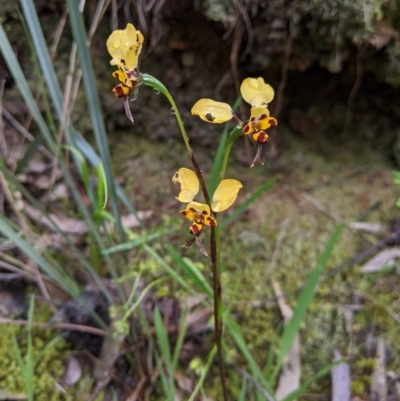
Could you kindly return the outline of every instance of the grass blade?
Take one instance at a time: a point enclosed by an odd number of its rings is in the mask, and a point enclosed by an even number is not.
[[[250,351],[245,341],[241,332],[240,327],[229,313],[225,313],[225,326],[227,330],[228,330],[234,341],[249,365],[250,369],[255,380],[259,382],[262,387],[268,392],[270,396],[270,400],[275,400],[274,393],[272,388],[270,384],[264,376],[256,361]]]
[[[105,129],[102,111],[100,104],[95,77],[93,69],[92,61],[87,43],[87,37],[84,24],[83,17],[79,9],[78,1],[73,0],[67,0],[68,7],[70,15],[70,21],[74,37],[76,42],[83,75],[83,81],[87,98],[91,119],[96,140],[105,169],[105,173],[109,190],[113,213],[116,220],[117,229],[122,242],[125,237],[122,225],[116,189],[109,150],[106,131]]]
[[[244,375],[242,381],[241,391],[239,395],[238,401],[246,401],[247,383],[247,379]]]
[[[182,270],[185,276],[190,278],[193,283],[197,288],[199,290],[207,295],[211,299],[213,299],[213,291],[211,286],[202,273],[197,267],[191,260],[187,258],[183,258],[173,247],[167,246],[166,248],[169,253],[177,264]]]
[[[165,379],[168,383],[167,387],[169,395],[169,399],[173,400],[173,396],[175,392],[174,385],[174,371],[172,363],[171,351],[169,341],[168,335],[160,312],[157,306],[154,311],[154,322],[155,330],[162,358],[166,368],[166,375]]]
[[[277,376],[283,360],[289,351],[292,345],[294,339],[299,330],[301,322],[304,320],[306,312],[312,300],[320,277],[332,252],[334,246],[337,241],[343,227],[341,224],[335,231],[328,242],[324,250],[318,260],[316,266],[311,273],[300,295],[292,316],[288,323],[285,327],[281,339],[278,360],[274,373],[271,377],[275,378]]]
[[[342,362],[342,360],[341,360],[330,363],[319,371],[318,373],[308,380],[300,387],[296,390],[285,397],[282,401],[293,401],[295,400],[304,393],[311,384],[322,377],[328,374],[334,366]]]
[[[214,345],[207,358],[204,368],[202,369],[200,378],[195,388],[188,401],[193,401],[195,400],[198,393],[201,389],[204,383],[207,373],[208,373],[217,351],[216,345]]]
[[[109,248],[102,251],[102,254],[110,254],[128,250],[138,247],[144,244],[163,237],[165,235],[176,231],[176,229],[168,229],[166,230],[162,229],[152,234],[143,234],[139,237],[132,240]]]
[[[211,198],[221,178],[220,175],[223,163],[229,136],[229,122],[224,127],[221,138],[214,161],[209,179],[207,184],[209,193]],[[242,100],[242,96],[238,96],[232,108],[235,112],[240,104]]]
[[[0,215],[0,231],[16,245],[29,259],[34,261],[44,273],[45,273],[64,290],[73,297],[77,297],[79,293],[79,288],[73,278],[65,271],[61,271],[61,273],[52,266],[34,249],[12,229],[8,221],[5,217]]]

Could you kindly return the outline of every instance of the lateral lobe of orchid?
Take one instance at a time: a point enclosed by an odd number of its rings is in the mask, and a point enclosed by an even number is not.
[[[180,183],[181,187],[181,191],[176,199],[184,203],[192,201],[198,193],[200,188],[200,184],[195,172],[189,169],[185,168],[180,168],[173,176],[172,180],[173,184]]]

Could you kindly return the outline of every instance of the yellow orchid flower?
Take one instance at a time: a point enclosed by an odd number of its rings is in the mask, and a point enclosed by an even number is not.
[[[129,22],[124,30],[114,30],[106,42],[107,49],[112,58],[109,64],[118,66],[118,70],[113,73],[113,77],[118,79],[121,83],[112,88],[114,93],[118,98],[124,98],[124,104],[126,115],[134,123],[129,106],[129,96],[132,90],[134,97],[137,93],[137,87],[140,83],[141,78],[138,66],[138,60],[144,40],[144,36]]]
[[[222,180],[215,191],[212,200],[211,209],[209,205],[193,201],[193,200],[198,193],[200,188],[200,184],[197,176],[195,172],[186,168],[180,168],[174,175],[172,179],[172,183],[179,183],[182,187],[177,199],[182,202],[189,202],[185,209],[179,212],[193,222],[189,230],[192,235],[198,236],[201,232],[204,226],[217,226],[217,221],[212,215],[211,211],[216,212],[221,212],[229,208],[235,202],[238,193],[242,185],[238,180],[232,179],[228,179]]]
[[[196,102],[192,108],[192,115],[197,115],[203,120],[210,123],[223,123],[228,121],[233,118],[243,127],[242,132],[245,135],[251,135],[252,140],[258,144],[258,150],[251,166],[252,168],[257,161],[261,161],[262,147],[268,140],[268,134],[264,131],[269,128],[277,125],[277,120],[271,116],[267,105],[274,99],[274,90],[270,85],[265,83],[263,78],[246,78],[242,83],[240,89],[243,99],[252,106],[251,109],[250,118],[247,123],[241,121],[237,115],[232,110],[229,104],[208,99],[201,99]]]

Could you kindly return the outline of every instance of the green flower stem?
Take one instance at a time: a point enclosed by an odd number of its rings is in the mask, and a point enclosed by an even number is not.
[[[183,122],[178,109],[174,100],[164,84],[154,77],[148,74],[141,74],[142,81],[145,85],[157,90],[161,93],[167,98],[171,105],[173,109],[184,141],[192,162],[195,171],[201,185],[202,191],[204,195],[206,203],[211,207],[210,199],[205,181],[201,170],[198,164],[194,154],[193,150],[190,146],[188,137],[186,131],[184,127]]]
[[[192,157],[193,151],[189,143],[189,139],[185,130],[181,116],[174,100],[169,92],[165,86],[159,80],[152,76],[148,74],[141,74],[142,82],[147,86],[149,86],[159,91],[167,98],[171,105],[178,123],[185,144],[190,156]]]
[[[192,150],[191,157],[191,161],[193,165],[195,171],[200,183],[205,200],[205,201],[211,209],[211,204],[209,195],[207,187],[201,170],[198,164],[193,151]]]
[[[214,307],[214,322],[218,359],[220,376],[223,393],[223,399],[226,401],[228,398],[227,390],[225,382],[225,367],[222,344],[223,334],[223,304],[221,278],[220,241],[220,230],[219,225],[215,227],[211,227],[210,248],[213,277]],[[230,133],[227,145],[225,150],[223,162],[220,174],[220,180],[221,182],[224,178],[231,149],[233,144],[242,132],[242,125],[237,125]]]
[[[223,393],[223,397],[224,401],[228,400],[226,384],[225,383],[225,367],[223,355],[222,341],[223,335],[223,307],[221,286],[220,253],[220,236],[219,227],[211,227],[210,247],[211,261],[213,276],[214,302],[214,314],[215,334],[218,358],[220,376]],[[210,199],[206,184],[201,170],[198,164],[193,151],[189,143],[189,139],[186,132],[178,109],[172,97],[166,87],[157,79],[147,74],[142,74],[142,82],[147,86],[149,86],[159,91],[168,99],[173,109],[193,166],[200,183],[206,203],[211,207]],[[234,129],[231,133],[225,154],[224,163],[222,170],[224,175],[231,147],[241,132],[241,126]]]
[[[233,144],[236,140],[242,133],[242,126],[238,125],[231,131],[231,132],[229,136],[228,142],[226,147],[222,166],[220,174],[220,180],[224,179],[229,158],[231,149],[233,145]]]
[[[228,397],[225,379],[225,367],[222,344],[223,334],[223,305],[222,294],[220,252],[220,235],[219,226],[211,227],[210,247],[211,257],[211,263],[213,275],[214,308],[214,325],[218,359],[220,377],[223,393],[223,399],[227,401]]]

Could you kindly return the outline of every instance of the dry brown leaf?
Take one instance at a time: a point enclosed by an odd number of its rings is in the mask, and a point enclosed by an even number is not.
[[[187,328],[187,334],[193,334],[202,332],[207,331],[211,328],[210,322],[210,318],[213,313],[210,309],[203,308],[194,312],[188,313],[186,318]]]
[[[63,182],[62,182],[55,184],[49,194],[49,200],[52,201],[63,199],[67,199],[71,196],[70,195],[69,189],[67,184]]]
[[[27,398],[27,394],[21,393],[11,393],[6,390],[2,389],[0,389],[0,400],[7,400],[5,401],[11,400],[15,401],[20,400],[26,400]]]
[[[378,223],[362,222],[352,222],[348,224],[348,227],[357,231],[368,232],[366,233],[377,234],[381,234],[385,232],[386,230],[384,226]]]
[[[50,218],[45,216],[37,209],[32,206],[29,203],[25,202],[23,208],[28,218],[43,226],[47,229],[54,232],[56,231],[56,226],[67,235],[72,235],[81,236],[87,233],[88,230],[85,222],[79,219],[70,218],[62,214],[54,215],[56,214],[49,214]],[[133,228],[139,226],[139,222],[135,215],[129,214],[121,217],[122,224],[128,228]],[[137,214],[140,219],[146,219],[152,215],[152,211],[139,211]],[[108,227],[112,229],[113,225],[111,222]]]
[[[181,372],[180,371],[176,371],[174,375],[177,384],[179,389],[183,391],[183,392],[187,394],[191,394],[193,392],[194,388],[194,382],[193,378],[191,378],[185,375]]]
[[[59,381],[59,384],[63,387],[67,387],[76,384],[80,379],[82,375],[82,369],[80,364],[76,358],[72,356],[69,356],[65,368],[65,370]]]
[[[54,185],[54,181],[59,180],[62,176],[60,169],[56,169],[54,177],[49,176],[51,175],[43,174],[38,175],[34,174],[28,174],[26,173],[18,175],[18,179],[21,183],[28,184],[37,190],[47,190]]]
[[[61,250],[65,251],[67,243],[63,236],[57,233],[46,233],[41,235],[34,245],[35,249],[52,248],[61,251]],[[72,235],[70,235],[69,238],[76,246],[80,241],[80,237]]]
[[[81,220],[72,218],[69,218],[64,215],[58,215],[50,214],[50,216],[53,221],[53,223],[49,218],[45,216],[37,209],[32,206],[26,202],[24,202],[24,210],[26,214],[30,219],[43,226],[47,229],[54,232],[56,231],[55,225],[59,227],[60,230],[69,235],[82,235],[87,232],[87,228],[85,223]]]
[[[188,310],[192,310],[201,305],[202,300],[206,300],[207,298],[208,297],[204,294],[200,293],[198,294],[195,295],[197,296],[192,296],[190,295],[186,297],[184,301],[184,305],[187,309]]]
[[[121,218],[122,223],[125,227],[129,228],[133,228],[139,226],[139,222],[136,217],[136,216],[132,214],[127,214],[129,215],[123,215]],[[147,211],[141,211],[137,212],[139,218],[142,220],[146,219],[152,216],[153,212],[151,210]]]
[[[375,360],[375,364],[371,379],[371,401],[387,401],[388,388],[386,374],[386,343],[384,337],[379,337],[377,345],[377,350]]]
[[[342,362],[332,368],[331,374],[332,388],[332,401],[350,401],[351,391],[351,386],[350,367],[348,363]],[[343,358],[338,350],[334,350],[334,360],[337,361]]]
[[[384,249],[377,254],[372,258],[368,260],[365,264],[360,267],[360,271],[364,273],[372,273],[379,272],[395,259],[400,257],[400,247],[394,247],[392,248]]]
[[[300,350],[300,339],[299,334],[297,334],[289,351],[283,362],[277,390],[275,395],[277,400],[281,400],[300,386],[301,371]],[[279,284],[275,279],[272,283],[280,310],[286,326],[293,314],[293,309],[287,304]]]

